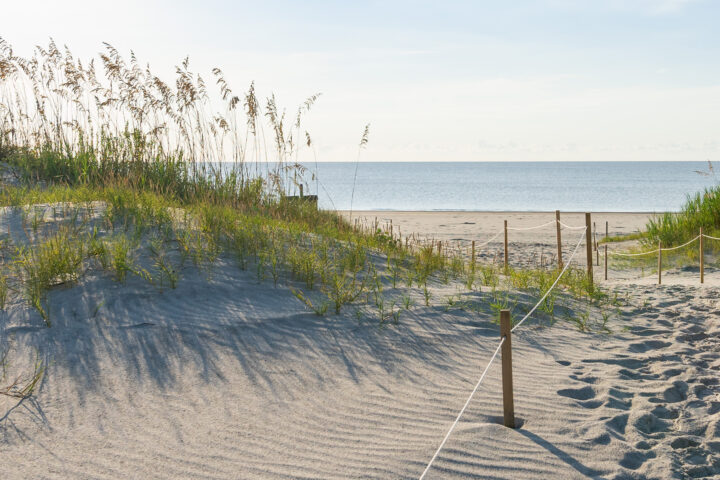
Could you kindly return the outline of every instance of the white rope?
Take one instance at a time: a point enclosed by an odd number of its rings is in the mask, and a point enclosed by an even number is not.
[[[632,254],[630,254],[618,252],[609,251],[608,253],[612,255],[620,256],[625,257],[631,257],[647,255],[659,252],[659,248],[651,251]]]
[[[506,338],[503,336],[495,351],[482,374],[475,387],[468,398],[460,412],[447,433],[445,437],[420,477],[419,480],[422,480],[430,469],[433,463],[442,449],[473,397],[486,375],[491,365],[498,354]]]
[[[669,251],[679,249],[689,245],[694,242],[700,238],[700,235],[696,236],[696,237],[682,245],[674,247],[668,248],[662,248],[663,251]]]
[[[507,227],[507,230],[520,231],[524,231],[537,229],[545,227],[557,223],[555,222],[557,221],[553,220],[549,222],[544,224],[531,227],[526,227],[522,228],[516,227],[515,228]]]
[[[557,222],[563,227],[567,229],[574,230],[578,230],[588,228],[585,226],[571,226],[566,224],[561,221]]]
[[[627,257],[631,257],[647,255],[657,253],[661,250],[659,248],[654,250],[650,251],[631,254],[618,252],[607,252],[613,255]],[[662,248],[662,251],[670,251],[679,249],[687,246],[699,239],[701,235],[699,235],[684,244],[674,247]]]
[[[501,340],[474,388],[440,445],[418,480],[423,480],[429,470],[447,441],[463,414],[480,385],[484,379],[491,365],[497,356],[506,338],[504,335]],[[545,299],[557,284],[570,265],[577,252],[579,247],[586,235],[587,231],[587,227],[581,227],[585,230],[578,241],[568,261],[554,282],[539,301],[511,331],[513,332],[526,320],[527,320]],[[531,229],[546,226],[556,222],[554,221],[544,225],[528,228]]]
[[[499,232],[489,240],[476,246],[477,248],[482,247],[487,245],[490,243],[502,234],[504,233],[502,230]]]
[[[709,235],[703,234],[704,237],[709,239],[716,240],[720,240],[720,238],[711,236]]]
[[[524,316],[520,322],[511,329],[511,332],[513,332],[529,318],[545,299],[557,284],[571,263],[574,257],[577,252],[579,247],[583,240],[586,236],[587,230],[583,232],[570,257],[568,261],[554,282],[551,286],[546,292],[543,296],[529,312]]]

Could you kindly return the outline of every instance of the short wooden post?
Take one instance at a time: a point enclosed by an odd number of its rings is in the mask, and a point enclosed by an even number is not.
[[[473,270],[475,269],[476,255],[476,244],[475,240],[472,241],[471,256],[471,266]]]
[[[510,311],[506,309],[503,309],[500,316],[501,338],[505,338],[504,342],[501,348],[502,361],[502,379],[503,397],[504,425],[509,428],[515,428],[512,370],[511,326]]]
[[[661,285],[661,281],[662,277],[661,273],[662,271],[662,243],[663,242],[659,241],[658,246],[658,285]]]
[[[558,270],[562,270],[564,265],[563,266],[562,251],[561,229],[560,220],[560,211],[556,209],[556,230],[557,250],[558,266]]]
[[[593,273],[592,250],[592,231],[591,214],[589,213],[585,213],[586,227],[586,233],[585,237],[586,243],[586,251],[587,273],[589,284],[591,291],[593,287]]]
[[[504,220],[504,267],[506,273],[508,269],[508,235],[507,220]]]
[[[597,223],[593,222],[593,235],[594,249],[597,250],[597,243],[596,228],[596,224]]]
[[[605,250],[604,255],[604,278],[607,282],[608,278],[608,246],[609,245],[605,244],[604,249]]]
[[[704,228],[700,227],[699,246],[699,252],[700,274],[700,284],[704,283],[704,244],[703,229]]]
[[[303,184],[300,184],[299,187],[299,195],[301,198],[304,197],[304,191]]]
[[[605,237],[606,241],[607,241],[609,234],[609,223],[610,222],[606,221],[606,232]]]
[[[593,229],[594,247],[596,254],[596,265],[599,266],[599,252],[597,238],[597,234],[596,225],[594,221],[593,224]]]

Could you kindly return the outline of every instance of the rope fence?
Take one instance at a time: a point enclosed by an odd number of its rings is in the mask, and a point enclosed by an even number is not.
[[[586,225],[570,225],[560,220],[560,212],[556,211],[556,219],[537,225],[525,227],[513,227],[508,225],[508,221],[504,220],[504,228],[481,243],[472,240],[469,245],[463,245],[461,240],[450,242],[431,239],[421,240],[413,234],[405,237],[405,247],[410,248],[430,248],[445,256],[462,256],[470,255],[471,264],[475,265],[477,259],[476,252],[496,241],[504,233],[503,247],[502,251],[496,251],[493,263],[498,259],[498,254],[502,255],[502,260],[506,275],[510,269],[509,254],[510,249],[509,232],[521,232],[537,230],[556,224],[557,248],[557,269],[564,272],[562,230],[585,230],[585,234],[587,249],[587,273],[591,288],[594,280],[592,264],[600,266],[600,251],[597,238],[597,230],[594,223],[590,223],[590,214],[586,214]],[[653,250],[631,253],[609,250],[607,242],[604,247],[604,279],[608,281],[608,256],[634,258],[658,254],[658,284],[662,284],[662,254],[687,247],[700,240],[700,283],[704,283],[704,250],[703,239],[720,241],[720,237],[711,236],[703,233],[701,228],[699,234],[685,243],[672,247],[664,247],[659,243],[657,248]],[[395,239],[401,244],[403,238],[399,227],[395,231],[391,220],[382,226],[376,217],[374,222],[368,228],[360,225],[359,219],[355,219],[355,227],[375,231],[379,229]],[[553,254],[546,256],[542,252],[539,258],[540,268],[545,268],[545,259],[552,261]],[[606,220],[605,225],[605,239],[609,238],[609,226]],[[574,257],[578,247],[571,253]],[[593,249],[596,253],[593,261]]]
[[[560,221],[557,222],[564,228],[572,230],[577,230],[584,229],[587,227],[585,226],[571,226],[564,223]]]
[[[635,253],[630,253],[614,252],[610,251],[609,253],[612,255],[627,257],[642,256],[657,253],[661,251],[671,251],[680,249],[685,247],[693,243],[699,239],[701,235],[699,235],[691,240],[679,246],[671,247],[660,248],[650,251]],[[707,235],[703,235],[704,237],[709,238]]]
[[[513,332],[523,324],[535,311],[542,303],[547,297],[557,284],[570,265],[582,242],[586,236],[586,229],[582,234],[575,247],[567,263],[561,271],[551,286],[541,298],[529,312],[512,328],[511,332]]]
[[[705,263],[705,251],[703,239],[720,241],[720,238],[704,234],[701,226],[699,234],[690,240],[680,245],[672,247],[663,247],[660,241],[657,249],[642,252],[632,253],[628,253],[608,251],[607,244],[605,246],[605,280],[608,280],[608,256],[625,257],[623,258],[641,257],[656,254],[658,255],[657,263],[658,284],[662,284],[662,254],[666,252],[673,251],[688,247],[694,243],[699,241],[699,256],[700,278],[700,284],[704,283]]]
[[[545,227],[551,225],[555,224],[557,222],[554,220],[544,224],[528,227],[507,227],[507,230],[516,231],[526,231],[533,230]]]
[[[423,480],[446,443],[487,374],[489,369],[503,347],[502,362],[504,421],[505,427],[515,428],[514,413],[514,406],[512,386],[511,334],[525,322],[538,308],[556,286],[571,264],[580,246],[587,236],[588,226],[582,226],[583,231],[568,261],[564,266],[553,283],[533,307],[515,326],[511,328],[510,314],[509,310],[501,310],[501,338],[494,352],[465,403],[418,480]],[[550,225],[557,222],[553,221],[543,225],[525,229],[530,230]]]
[[[556,220],[530,227],[508,227],[506,219],[503,231],[499,232],[489,240],[479,245],[484,247],[504,233],[505,255],[505,268],[508,264],[508,231],[530,231],[555,224],[557,228],[558,254],[558,266],[560,271],[552,284],[528,313],[513,327],[511,323],[509,310],[502,310],[500,318],[501,338],[491,357],[473,389],[419,479],[423,480],[442,450],[487,374],[498,354],[502,351],[502,375],[504,422],[506,427],[515,428],[512,377],[511,334],[530,318],[559,282],[572,263],[584,239],[587,247],[587,257],[588,279],[592,288],[593,275],[592,268],[592,245],[591,234],[595,229],[591,228],[590,214],[586,212],[586,226],[571,226],[560,221],[559,211],[556,211]],[[682,249],[700,240],[700,282],[704,282],[704,246],[703,239],[707,239],[720,241],[720,238],[704,234],[701,227],[697,236],[681,245],[665,248],[659,243],[658,248],[650,251],[634,253],[609,252],[605,243],[605,280],[607,280],[607,270],[608,254],[624,257],[635,257],[658,254],[658,283],[661,284],[662,260],[662,253]],[[561,227],[570,230],[583,230],[566,264],[562,263]],[[472,260],[474,263],[476,244],[472,241]],[[599,250],[595,239],[595,250],[599,260]],[[606,221],[606,238],[608,235],[608,225]]]
[[[491,238],[485,242],[478,244],[477,247],[483,247],[487,245],[496,239],[501,235],[503,234],[503,231],[499,231],[498,233]]]
[[[505,341],[506,337],[503,337],[500,341],[492,356],[475,386],[456,418],[440,445],[423,472],[419,478],[419,480],[423,480],[429,470],[450,436],[480,385],[484,379],[490,367],[500,351]]]

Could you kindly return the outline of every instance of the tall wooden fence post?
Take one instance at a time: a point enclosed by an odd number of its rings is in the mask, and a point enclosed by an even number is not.
[[[604,246],[605,253],[604,251],[604,278],[607,282],[608,278],[608,246],[606,243]]]
[[[659,241],[658,246],[658,285],[661,285],[662,273],[661,275],[662,269],[662,243],[663,242]]]
[[[471,258],[471,267],[473,271],[475,270],[476,254],[476,244],[475,240],[472,241]]]
[[[599,266],[599,252],[597,238],[597,231],[595,222],[593,222],[593,233],[594,249],[596,253],[596,266],[600,267]]]
[[[597,223],[593,222],[593,234],[594,250],[597,250],[597,235],[596,224]]]
[[[511,428],[515,428],[514,404],[513,393],[512,364],[511,329],[510,311],[504,308],[500,313],[501,338],[505,338],[504,342],[501,348],[502,360],[502,377],[503,399],[504,423],[505,427]]]
[[[609,223],[610,222],[606,221],[606,229],[605,237],[606,241],[607,241],[609,234]]]
[[[556,226],[557,248],[558,270],[562,270],[564,265],[563,266],[562,251],[561,229],[560,220],[560,211],[556,209]]]
[[[508,267],[508,235],[507,220],[504,220],[504,267],[505,273],[507,273]]]
[[[590,290],[594,289],[593,288],[593,267],[592,248],[593,244],[592,239],[592,231],[591,214],[589,213],[585,213],[586,233],[585,232],[586,249],[587,274],[589,285]]]
[[[700,284],[704,283],[704,244],[703,229],[704,228],[700,227],[699,246],[700,278]]]

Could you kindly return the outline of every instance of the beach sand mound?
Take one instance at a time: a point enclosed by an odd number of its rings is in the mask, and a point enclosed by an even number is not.
[[[22,369],[37,351],[47,360],[47,370],[34,396],[24,400],[0,396],[0,460],[4,478],[418,478],[457,415],[499,341],[499,330],[491,315],[439,305],[444,295],[456,293],[456,286],[437,286],[429,308],[419,303],[401,316],[399,324],[382,326],[346,307],[340,315],[315,316],[285,286],[260,281],[252,271],[241,271],[233,261],[221,258],[211,269],[185,268],[176,289],[157,289],[135,275],[120,284],[102,272],[89,271],[77,284],[57,286],[50,291],[53,326],[47,329],[38,313],[19,300],[9,305],[0,320],[2,344],[11,350],[7,369]],[[614,334],[580,333],[564,320],[543,329],[528,321],[513,337],[513,350],[517,430],[503,428],[499,361],[495,363],[426,478],[608,478],[712,478],[720,473],[720,325],[718,321],[720,290],[714,287],[619,285],[633,300],[611,324]]]

